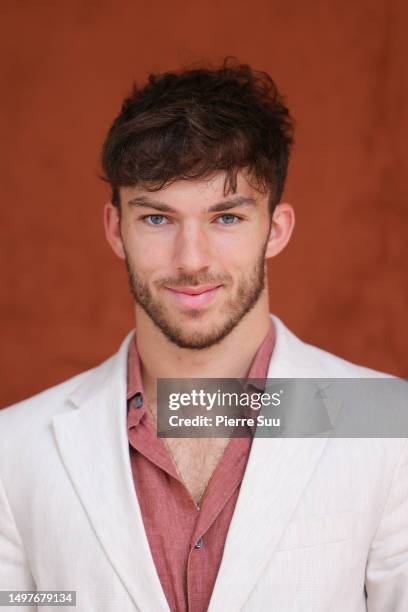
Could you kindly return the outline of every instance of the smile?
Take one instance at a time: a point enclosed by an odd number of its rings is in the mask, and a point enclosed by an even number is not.
[[[215,286],[204,285],[197,287],[182,287],[176,289],[165,287],[181,306],[188,308],[203,308],[211,304],[222,285]]]

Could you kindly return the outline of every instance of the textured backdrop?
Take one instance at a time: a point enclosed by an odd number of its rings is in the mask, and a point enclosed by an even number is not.
[[[298,223],[290,246],[270,264],[271,308],[301,337],[347,359],[399,375],[408,376],[407,344],[408,174],[408,108],[407,43],[408,5],[401,0],[318,1],[226,0],[119,1],[115,0],[3,1],[0,7],[2,88],[1,207],[1,406],[14,402],[97,364],[117,349],[124,335],[134,326],[132,304],[122,263],[114,256],[104,239],[102,213],[109,189],[97,179],[99,149],[105,133],[133,79],[144,79],[148,72],[180,67],[200,59],[218,60],[227,54],[270,72],[287,99],[297,123],[296,143],[285,198],[295,206]]]

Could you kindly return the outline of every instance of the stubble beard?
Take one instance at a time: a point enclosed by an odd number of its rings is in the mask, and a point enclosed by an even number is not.
[[[171,314],[167,314],[166,309],[159,301],[155,299],[147,283],[139,278],[125,249],[125,260],[131,294],[136,302],[168,340],[181,348],[196,350],[202,350],[213,346],[222,341],[240,322],[245,316],[257,303],[265,288],[265,255],[267,243],[265,243],[248,278],[244,278],[240,282],[235,296],[229,298],[223,306],[222,311],[226,315],[218,327],[205,333],[198,330],[190,332],[181,324],[171,320]],[[174,288],[188,285],[192,286],[204,284],[221,284],[225,279],[188,275],[182,275],[175,280],[161,281],[160,286],[168,285]],[[199,309],[192,309],[183,314],[191,319],[198,319],[206,314]]]

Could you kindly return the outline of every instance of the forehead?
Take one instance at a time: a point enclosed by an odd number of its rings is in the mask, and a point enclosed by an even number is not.
[[[236,190],[225,192],[225,172],[218,172],[207,178],[188,180],[177,180],[161,189],[153,191],[140,185],[120,188],[121,201],[123,205],[138,199],[145,201],[160,202],[178,210],[183,211],[186,206],[190,212],[194,208],[197,212],[203,211],[212,205],[226,201],[241,200],[245,198],[254,200],[258,202],[267,196],[252,185],[249,176],[242,171],[238,171],[237,176]]]

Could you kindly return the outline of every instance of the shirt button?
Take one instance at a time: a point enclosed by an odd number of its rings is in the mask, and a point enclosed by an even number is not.
[[[196,543],[194,547],[194,548],[199,549],[203,547],[203,539],[201,536],[198,541]]]
[[[134,397],[135,403],[136,408],[141,408],[143,404],[143,396],[141,392],[137,392]]]

